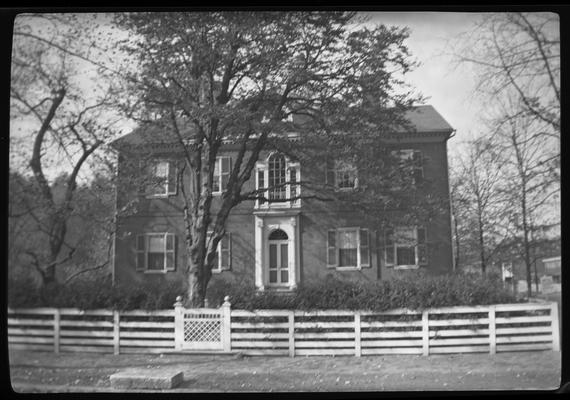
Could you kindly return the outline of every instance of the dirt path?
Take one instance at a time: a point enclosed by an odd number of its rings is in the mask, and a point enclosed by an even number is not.
[[[557,389],[560,384],[561,353],[549,351],[490,354],[414,356],[336,357],[251,357],[176,355],[107,355],[84,353],[65,353],[58,355],[45,352],[11,351],[10,356],[10,372],[12,384],[16,391],[68,391],[111,390],[109,376],[114,373],[130,367],[149,368],[178,368],[184,372],[185,381],[176,391],[355,391],[478,390]]]

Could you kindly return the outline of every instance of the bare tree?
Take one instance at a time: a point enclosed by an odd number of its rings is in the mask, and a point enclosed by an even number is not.
[[[35,220],[37,230],[43,234],[43,245],[30,247],[26,251],[32,264],[39,274],[44,285],[56,282],[56,268],[73,259],[77,245],[68,235],[68,223],[77,205],[74,199],[81,176],[88,166],[90,160],[96,158],[106,140],[114,134],[113,126],[114,120],[109,118],[109,111],[116,95],[111,85],[99,74],[90,77],[84,62],[92,56],[93,46],[90,36],[94,25],[89,23],[89,19],[78,19],[74,16],[51,14],[39,15],[19,15],[15,23],[12,62],[11,100],[12,146],[12,166],[33,176],[36,197],[18,205]],[[56,174],[60,176],[59,189],[55,190],[52,177]]]
[[[503,117],[495,119],[495,127],[492,150],[497,156],[503,158],[505,166],[502,171],[504,184],[502,189],[506,203],[505,208],[510,213],[511,231],[516,236],[522,236],[522,255],[526,268],[527,285],[529,297],[532,293],[532,239],[531,235],[537,224],[544,220],[554,210],[552,200],[559,193],[560,187],[556,174],[552,175],[551,161],[559,152],[558,143],[547,136],[539,134],[545,129],[545,123],[537,120],[526,114],[521,114],[516,111],[520,109],[519,103],[514,102],[505,104],[501,110]]]
[[[461,37],[462,47],[454,52],[458,63],[476,65],[480,74],[478,88],[492,102],[494,98],[500,98],[504,96],[516,96],[520,104],[520,111],[535,119],[544,123],[551,129],[542,129],[541,134],[550,135],[559,139],[560,131],[560,25],[558,15],[553,13],[491,13],[482,18],[473,31]]]

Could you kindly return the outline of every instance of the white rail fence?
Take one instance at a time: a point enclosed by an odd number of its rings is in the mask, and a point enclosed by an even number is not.
[[[383,312],[330,310],[322,311],[266,310],[249,311],[232,310],[227,300],[220,309],[186,310],[179,301],[173,310],[148,312],[144,311],[121,312],[104,310],[82,311],[74,309],[8,309],[8,336],[10,348],[55,351],[93,351],[121,353],[158,353],[182,350],[239,351],[249,355],[282,355],[286,356],[331,355],[434,354],[483,352],[493,354],[499,352],[533,350],[560,350],[560,330],[557,303],[530,303],[469,307],[454,307],[414,311],[400,309]]]

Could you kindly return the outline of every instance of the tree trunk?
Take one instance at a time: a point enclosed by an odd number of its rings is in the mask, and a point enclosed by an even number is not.
[[[480,255],[481,265],[482,275],[485,276],[486,274],[486,269],[485,252],[483,230],[482,212],[480,207],[479,206],[478,212],[478,216],[479,230],[478,228],[479,237]]]

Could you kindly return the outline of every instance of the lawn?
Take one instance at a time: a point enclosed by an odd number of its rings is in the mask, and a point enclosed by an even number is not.
[[[10,356],[10,374],[13,387],[19,392],[64,392],[110,390],[109,375],[130,367],[179,369],[184,372],[185,382],[175,391],[256,392],[285,391],[385,391],[452,390],[504,390],[533,389],[552,390],[557,389],[560,383],[561,356],[559,352],[546,351],[501,353],[496,355],[482,354],[468,354],[417,356],[408,355],[353,357],[251,357],[191,355],[107,355],[84,353],[65,353],[57,355],[46,352],[11,351]]]

